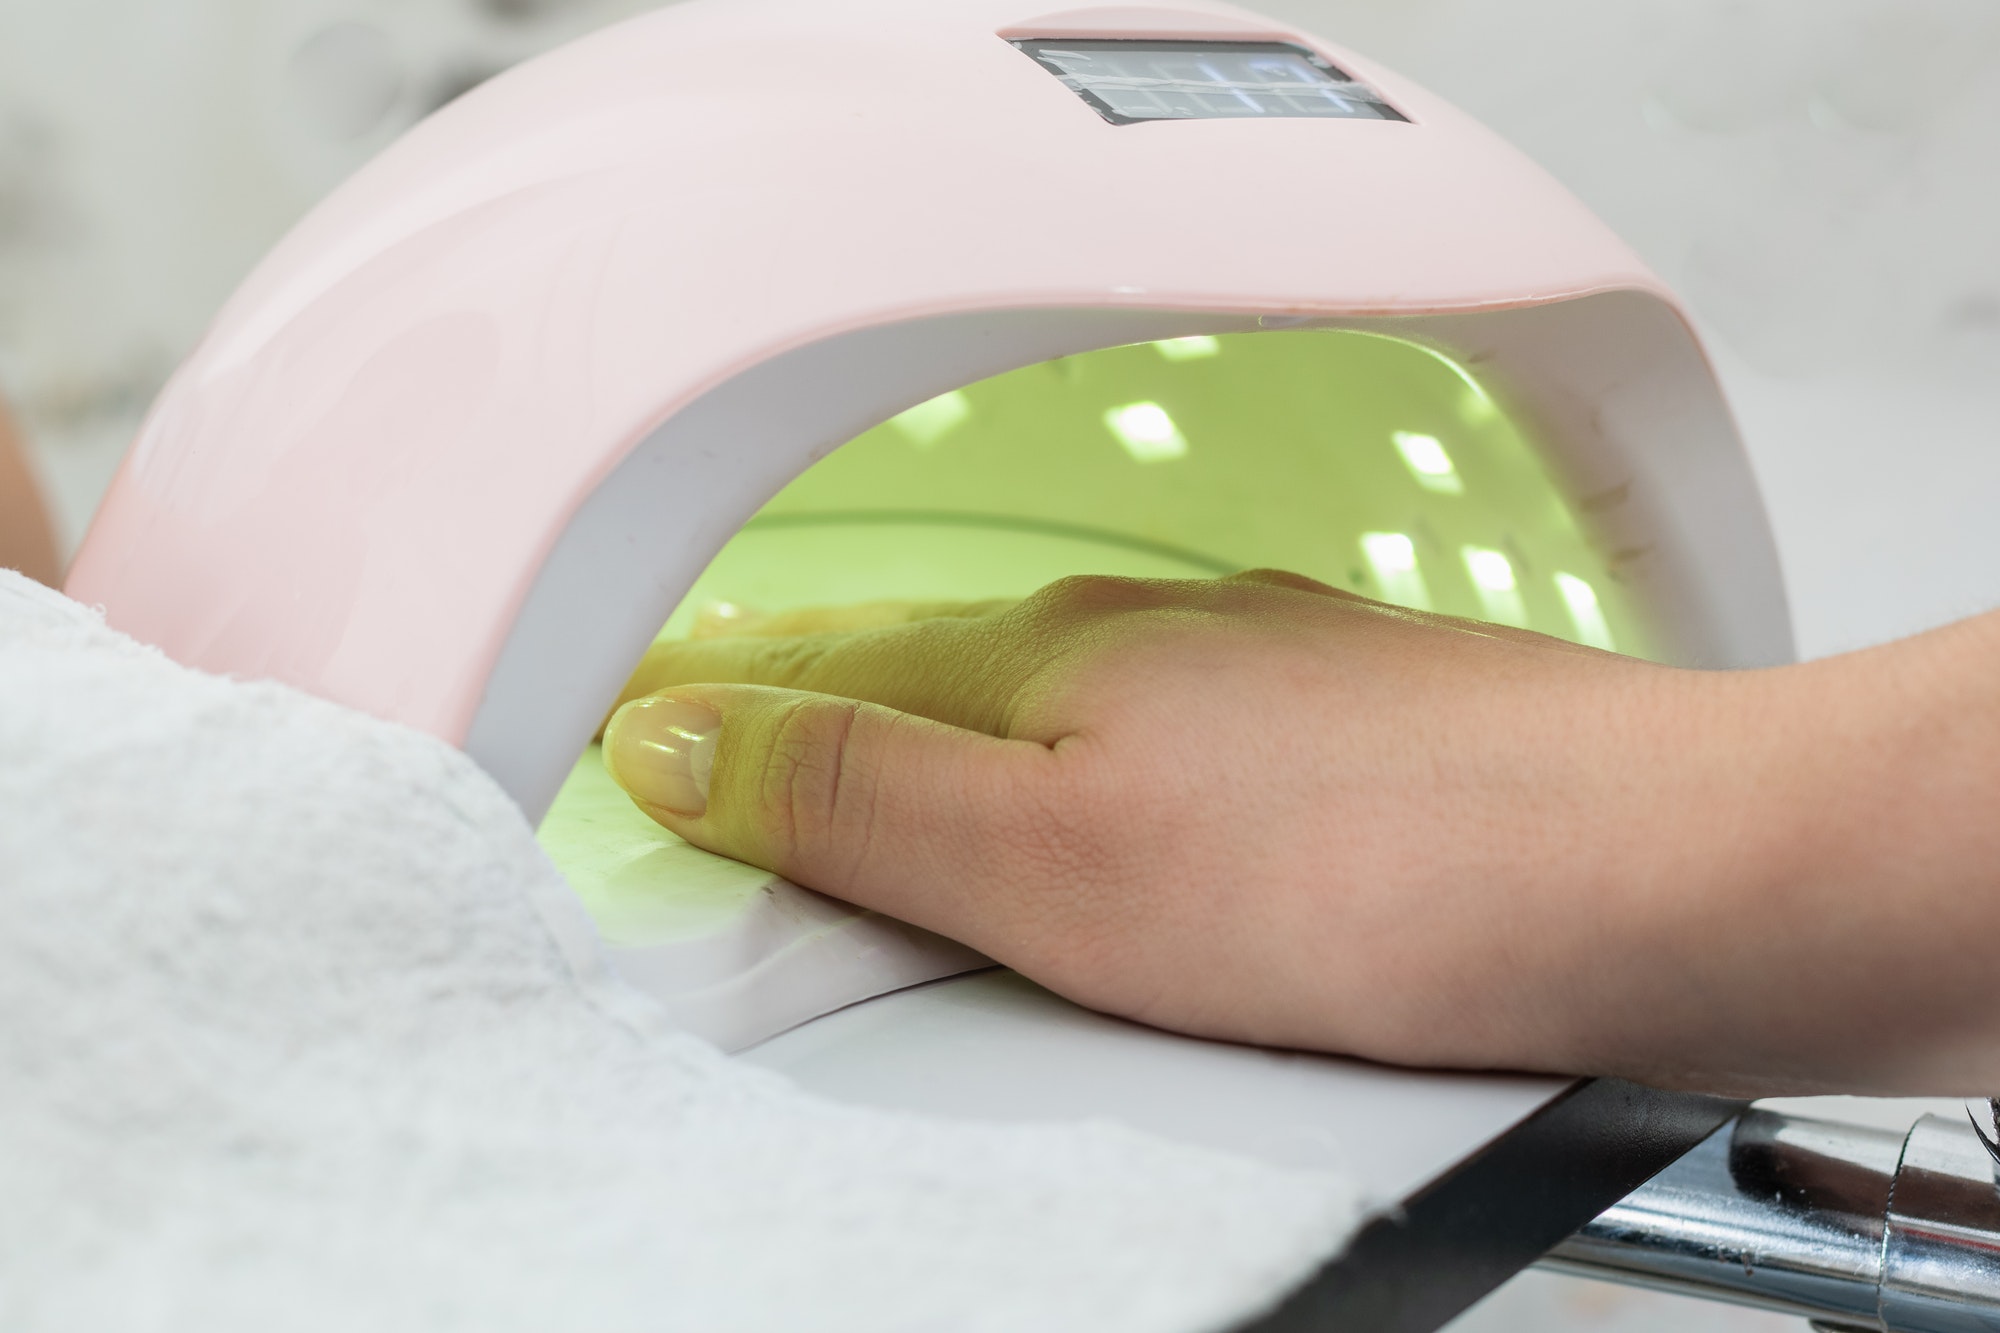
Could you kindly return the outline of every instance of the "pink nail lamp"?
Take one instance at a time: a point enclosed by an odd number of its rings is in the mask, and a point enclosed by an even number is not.
[[[318,208],[247,281],[157,404],[77,558],[68,591],[183,663],[241,678],[272,678],[462,746],[539,822],[564,790],[577,804],[559,859],[590,903],[615,963],[688,1025],[733,1049],[869,996],[983,965],[970,951],[678,845],[633,813],[578,756],[634,663],[725,545],[807,468],[858,436],[848,476],[766,510],[770,556],[741,599],[1016,593],[1060,572],[1195,572],[1277,562],[1393,600],[1535,625],[1691,664],[1750,667],[1790,658],[1790,629],[1774,546],[1734,425],[1682,309],[1630,251],[1548,176],[1466,116],[1386,70],[1283,24],[1208,2],[1035,14],[1012,0],[696,0],[617,27],[504,75],[429,119]],[[816,582],[842,549],[797,535],[841,525],[906,543],[843,583]],[[1367,396],[1428,374],[1465,399],[1424,421]],[[1507,490],[1523,468],[1541,468],[1546,497]],[[1567,553],[1525,536],[1546,509]],[[1478,443],[1503,426],[1529,453]],[[1224,430],[1216,403],[1261,426]]]

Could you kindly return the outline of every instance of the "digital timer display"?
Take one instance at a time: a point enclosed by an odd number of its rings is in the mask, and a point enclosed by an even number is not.
[[[1063,82],[1112,123],[1121,125],[1166,120],[1275,118],[1328,118],[1406,121],[1372,89],[1307,49],[1284,43],[1242,43],[1151,40],[1048,40],[1018,40],[1015,45]]]

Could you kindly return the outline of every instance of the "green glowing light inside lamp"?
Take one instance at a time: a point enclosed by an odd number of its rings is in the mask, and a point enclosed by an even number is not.
[[[1595,591],[1589,582],[1570,574],[1560,572],[1555,575],[1556,586],[1574,625],[1576,642],[1607,651],[1615,651],[1615,641]]]
[[[1105,348],[1015,370],[937,396],[852,439],[795,478],[716,555],[662,633],[671,638],[788,608],[892,599],[939,601],[1020,597],[1069,574],[1203,580],[1255,567],[1280,568],[1396,605],[1517,626],[1645,656],[1652,645],[1646,613],[1583,527],[1531,438],[1467,369],[1435,348],[1360,330],[1254,331]],[[542,841],[608,939],[637,945],[708,929],[763,891],[769,877],[695,850],[638,813],[586,754],[543,826]]]
[[[1420,567],[1414,542],[1403,533],[1365,533],[1360,540],[1363,556],[1375,580],[1382,599],[1417,610],[1431,609],[1430,594]]]
[[[1392,433],[1392,440],[1399,454],[1419,484],[1427,490],[1443,494],[1458,495],[1463,493],[1464,483],[1440,440],[1434,435],[1399,430]]]
[[[1642,656],[1650,644],[1645,623],[1545,468],[1535,444],[1466,368],[1434,347],[1356,330],[1290,330],[1222,334],[1109,347],[1015,370],[944,393],[851,440],[790,483],[715,559],[665,633],[686,634],[702,604],[731,603],[753,614],[806,605],[889,599],[940,600],[1020,596],[1065,575],[1085,573],[1202,579],[1254,567],[1279,567],[1402,606],[1525,626],[1579,642],[1609,641]],[[1593,604],[1552,575],[1560,569],[1589,588]],[[1475,397],[1483,406],[1475,423],[1465,408]]]
[[[1196,335],[1155,342],[1152,346],[1167,360],[1176,362],[1201,359],[1217,355],[1221,350],[1221,343],[1217,337],[1205,335]]]
[[[1109,409],[1104,413],[1105,424],[1137,463],[1151,463],[1181,458],[1188,453],[1188,443],[1165,408],[1158,403],[1149,401],[1133,403]]]
[[[919,447],[927,448],[935,444],[963,422],[971,413],[971,405],[967,395],[962,391],[955,390],[938,396],[905,411],[892,419],[890,424]]]
[[[1462,551],[1464,563],[1478,596],[1486,620],[1522,628],[1530,626],[1525,604],[1512,562],[1499,550],[1467,545]]]

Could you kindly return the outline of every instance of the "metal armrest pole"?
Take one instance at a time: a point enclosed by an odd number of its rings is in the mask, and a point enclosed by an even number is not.
[[[1993,1159],[1970,1124],[1927,1115],[1907,1135],[1751,1110],[1556,1248],[1541,1266],[1588,1276],[1798,1314],[1827,1328],[1899,1333],[1963,1333],[2000,1329],[2000,1198]]]

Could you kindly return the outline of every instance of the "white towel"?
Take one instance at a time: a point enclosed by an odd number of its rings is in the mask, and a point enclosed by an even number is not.
[[[956,1123],[830,1105],[667,1030],[567,935],[566,892],[515,807],[467,758],[437,740],[268,684],[238,684],[189,671],[109,631],[83,607],[0,572],[0,1327],[11,1333],[353,1333],[896,1330],[1186,1330],[1222,1328],[1268,1304],[1340,1243],[1358,1219],[1357,1191],[1337,1177],[1286,1173],[1101,1125],[1021,1127]]]

